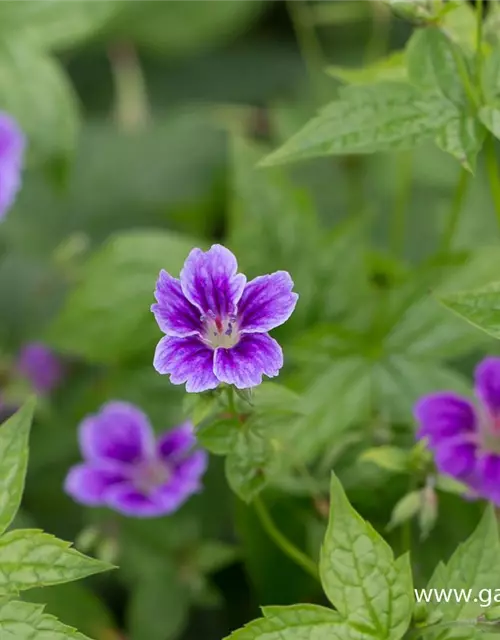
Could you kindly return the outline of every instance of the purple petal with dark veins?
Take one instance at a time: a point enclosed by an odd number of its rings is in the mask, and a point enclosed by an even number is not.
[[[477,468],[477,474],[479,481],[478,490],[481,496],[497,504],[500,504],[500,456],[492,453],[484,453],[478,457]]]
[[[180,275],[181,286],[186,298],[204,314],[211,314],[221,317],[226,317],[235,312],[236,306],[240,299],[246,282],[246,277],[242,274],[237,274],[237,262],[235,257],[227,248],[216,244],[209,251],[204,252],[200,249],[193,249],[186,260]]]
[[[194,432],[194,428],[191,422],[188,421],[180,425],[161,435],[157,441],[157,450],[160,457],[167,462],[181,458],[193,449],[197,441]]]
[[[105,496],[110,487],[128,482],[126,471],[118,466],[107,463],[92,462],[75,465],[69,471],[64,484],[64,491],[76,501],[87,506],[102,506],[105,502]]]
[[[229,349],[218,348],[215,353],[214,368],[215,374],[220,381],[233,385],[240,389],[258,386],[262,381],[262,375],[272,377],[277,376],[283,364],[283,354],[280,346],[275,340],[266,334],[243,334],[236,345]]]
[[[415,417],[419,424],[418,438],[428,438],[431,447],[436,447],[445,439],[461,434],[474,432],[477,423],[474,406],[469,400],[451,392],[436,392],[422,397],[416,404],[414,410]]]
[[[130,483],[112,487],[106,494],[105,502],[108,507],[126,516],[142,518],[158,517],[170,512],[165,508],[164,502],[158,498],[158,491],[151,495],[147,495],[139,491]]]
[[[151,309],[160,328],[167,335],[179,337],[201,334],[203,328],[201,320],[201,314],[199,310],[189,302],[182,291],[180,280],[172,277],[166,271],[162,270],[157,281],[155,292],[155,296],[157,303],[152,305]]]
[[[200,392],[218,387],[219,381],[214,374],[213,367],[214,351],[208,347],[196,337],[177,338],[166,336],[160,340],[156,348],[153,365],[160,374],[170,374],[170,380],[172,384],[186,384],[186,392]]]
[[[208,466],[208,454],[203,450],[197,450],[187,457],[175,464],[175,476],[184,482],[193,486],[197,486],[201,487],[200,480],[206,471]]]
[[[155,449],[155,441],[153,432],[147,416],[143,412],[133,405],[125,402],[109,402],[103,406],[99,413],[84,419],[79,428],[79,436],[80,446],[84,457],[89,461],[98,460],[114,460],[122,463],[133,464],[144,458],[154,455]]]
[[[293,282],[288,272],[284,271],[279,271],[269,275],[260,276],[247,283],[238,306],[238,324],[240,332],[249,333],[264,333],[284,323],[290,316],[295,308],[299,294],[292,292]]]
[[[475,391],[477,396],[487,408],[490,414],[500,416],[500,358],[494,357],[487,357],[476,367],[475,374]]]

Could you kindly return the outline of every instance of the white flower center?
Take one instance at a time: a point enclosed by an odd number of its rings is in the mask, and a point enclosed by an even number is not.
[[[151,494],[154,490],[163,485],[169,480],[171,473],[167,465],[159,460],[148,460],[140,463],[135,470],[133,482],[137,490],[146,495]]]
[[[208,315],[201,319],[204,322],[205,332],[204,336],[206,343],[214,349],[219,348],[229,349],[237,344],[240,338],[238,330],[236,317],[232,316],[224,318],[217,316]]]

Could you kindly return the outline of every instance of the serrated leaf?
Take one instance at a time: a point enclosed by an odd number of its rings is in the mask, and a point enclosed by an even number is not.
[[[155,283],[161,267],[175,275],[179,272],[186,257],[196,242],[180,235],[168,232],[154,231],[130,231],[116,234],[90,257],[83,269],[79,283],[67,298],[65,303],[49,329],[47,341],[60,351],[75,354],[92,361],[103,362],[116,361],[153,344],[161,335],[150,311]]]
[[[43,606],[21,601],[2,601],[0,605],[0,637],[16,640],[91,640],[74,629],[64,624],[55,618],[43,612]]]
[[[407,45],[406,56],[409,77],[411,82],[430,95],[436,94],[446,98],[459,107],[464,104],[466,99],[459,69],[460,64],[467,74],[467,64],[459,47],[438,27],[431,26],[415,31]]]
[[[500,138],[500,107],[486,105],[482,107],[479,111],[479,117],[481,121],[484,125],[496,138]]]
[[[486,133],[484,126],[478,121],[476,117],[458,113],[457,117],[452,119],[440,128],[436,136],[436,144],[444,151],[452,155],[471,173],[475,173],[476,159],[478,154],[482,147]]]
[[[5,534],[0,540],[0,595],[12,595],[22,590],[78,580],[88,576],[108,570],[111,566],[94,559],[87,557],[75,550],[70,548],[70,544],[54,537],[39,530],[15,530]]]
[[[28,138],[28,154],[34,161],[64,161],[72,155],[75,147],[78,124],[78,109],[75,93],[58,62],[23,41],[13,38],[0,41],[0,109],[5,110],[17,119]]]
[[[12,521],[18,510],[23,493],[28,457],[28,440],[35,407],[35,398],[27,402],[8,420],[0,428],[0,533],[3,533]]]
[[[74,45],[88,37],[103,26],[122,7],[120,2],[108,0],[99,0],[99,2],[88,2],[84,0],[73,0],[69,3],[65,0],[46,0],[39,2],[29,0],[24,2],[1,2],[0,7],[0,39],[11,35],[42,47],[59,49],[70,45]]]
[[[475,594],[482,589],[490,589],[492,593],[496,593],[500,571],[500,544],[497,525],[493,507],[489,504],[478,526],[471,536],[457,548],[446,566],[441,566],[437,569],[430,582],[428,587],[440,589],[471,589]],[[429,605],[430,610],[439,609],[445,620],[453,620],[472,619],[484,613],[484,608],[479,600],[471,598],[468,601],[450,598],[448,602],[442,601],[438,603],[435,599]]]
[[[262,608],[265,617],[252,621],[243,628],[232,633],[226,640],[303,640],[307,639],[322,640],[348,640],[351,636],[349,630],[337,613],[329,609],[314,605],[295,605],[286,607],[271,606]]]
[[[500,338],[500,282],[495,282],[476,290],[460,292],[440,298],[441,302],[448,308],[462,317],[466,321],[496,338]]]
[[[412,576],[408,556],[402,556],[396,562],[390,547],[368,522],[364,521],[350,504],[338,479],[332,474],[330,501],[330,516],[328,528],[321,551],[320,573],[323,586],[329,599],[343,617],[355,628],[375,637],[399,639],[407,629],[411,619],[413,604]]]
[[[384,82],[371,85],[347,87],[341,94],[341,98],[322,109],[319,114],[280,148],[260,162],[263,167],[319,156],[350,154],[360,154],[401,149],[410,149],[427,140],[449,119],[455,108],[445,98],[435,97],[423,98],[417,89],[408,84]]]

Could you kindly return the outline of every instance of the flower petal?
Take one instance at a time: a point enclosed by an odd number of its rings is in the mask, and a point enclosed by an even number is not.
[[[451,439],[441,442],[435,453],[435,460],[437,468],[441,473],[449,475],[463,482],[467,483],[468,478],[474,475],[477,459],[478,448],[476,444],[459,437]]]
[[[111,487],[106,493],[105,500],[106,506],[126,516],[142,518],[157,517],[168,513],[163,503],[158,497],[158,495],[146,495],[135,489],[131,483]]]
[[[469,400],[451,392],[438,392],[424,396],[418,401],[414,409],[414,415],[420,426],[417,434],[418,438],[428,437],[430,447],[436,447],[442,440],[464,433],[474,432],[476,425],[476,418],[474,406]]]
[[[65,492],[71,496],[75,501],[88,506],[99,506],[104,504],[104,497],[108,489],[113,486],[127,482],[127,477],[123,470],[110,464],[102,463],[84,463],[72,467],[65,479],[64,488]]]
[[[476,367],[475,374],[475,391],[477,396],[484,404],[492,415],[500,414],[500,358],[494,357],[487,357]]]
[[[185,483],[190,483],[195,487],[201,487],[200,480],[206,471],[208,466],[208,454],[203,450],[197,450],[191,455],[176,463],[174,474]]]
[[[48,393],[58,385],[63,375],[64,371],[62,363],[59,357],[50,349],[42,343],[36,342],[27,343],[21,350],[17,362],[17,369],[20,374],[29,381],[35,391],[40,394]]]
[[[0,217],[4,216],[13,203],[21,184],[21,176],[25,143],[24,135],[15,120],[5,113],[0,112]]]
[[[195,446],[197,441],[194,432],[194,427],[192,423],[188,421],[161,435],[157,442],[157,450],[160,457],[168,462],[172,460],[179,459],[189,452]]]
[[[260,276],[247,283],[238,306],[238,320],[239,330],[245,333],[264,333],[284,323],[291,315],[296,305],[299,294],[292,292],[294,284],[288,272],[284,271],[279,271],[269,275]]]
[[[216,244],[209,251],[204,252],[200,249],[193,249],[186,260],[180,275],[182,290],[187,299],[204,314],[213,314],[220,317],[227,317],[235,312],[236,306],[240,299],[246,282],[246,277],[242,274],[237,274],[237,262],[235,257],[227,248]]]
[[[214,351],[208,347],[196,337],[178,338],[166,336],[160,340],[156,348],[153,365],[160,374],[170,374],[170,381],[173,385],[186,383],[186,392],[200,392],[218,387],[219,381],[214,374],[213,367]]]
[[[283,364],[283,353],[278,343],[268,335],[260,334],[243,334],[236,345],[229,349],[218,348],[215,353],[214,366],[214,373],[220,381],[233,385],[240,389],[256,386],[261,383],[263,374],[269,377],[277,376]]]
[[[203,329],[199,310],[189,302],[182,291],[180,280],[172,277],[166,271],[162,270],[157,281],[155,292],[155,296],[157,303],[152,305],[151,309],[160,328],[167,335],[180,337],[200,334]]]
[[[98,460],[112,460],[124,463],[132,464],[146,457],[154,455],[155,447],[154,435],[147,416],[139,409],[133,405],[128,403],[115,401],[105,404],[99,413],[84,419],[79,428],[79,436],[80,446],[84,457],[89,461]]]
[[[496,454],[484,454],[478,458],[477,470],[477,474],[479,482],[478,491],[482,497],[492,501],[496,504],[500,504],[500,456]]]

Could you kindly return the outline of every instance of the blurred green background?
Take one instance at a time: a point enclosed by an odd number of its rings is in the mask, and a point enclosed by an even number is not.
[[[481,161],[468,193],[451,254],[439,255],[440,237],[459,173],[457,161],[430,145],[409,153],[320,159],[282,170],[254,168],[259,158],[295,132],[324,103],[334,99],[341,81],[358,81],[348,73],[403,47],[413,28],[377,1],[177,0],[97,1],[3,0],[0,4],[0,108],[14,113],[29,136],[29,161],[20,195],[0,229],[0,343],[6,378],[2,396],[7,404],[18,404],[27,390],[9,377],[9,364],[24,342],[43,339],[68,360],[70,369],[62,387],[41,402],[32,436],[30,469],[21,520],[71,540],[97,535],[89,551],[117,559],[120,571],[85,582],[27,594],[96,640],[218,640],[257,615],[257,605],[323,601],[317,587],[282,555],[262,532],[253,511],[228,489],[221,458],[212,458],[204,492],[171,518],[143,522],[114,518],[75,506],[60,488],[68,466],[79,459],[75,430],[80,420],[112,397],[141,405],[159,431],[179,423],[186,411],[185,395],[152,369],[152,356],[160,334],[149,311],[159,268],[177,273],[190,248],[218,241],[232,248],[249,277],[279,269],[289,269],[302,299],[290,323],[275,332],[285,351],[284,390],[267,386],[274,429],[280,427],[317,480],[311,491],[292,472],[272,475],[266,495],[276,519],[291,538],[315,555],[325,527],[324,505],[329,469],[336,468],[357,508],[383,531],[395,502],[408,490],[408,479],[358,460],[361,451],[381,442],[413,445],[412,404],[422,393],[440,387],[468,388],[468,377],[478,355],[499,348],[440,308],[428,295],[430,288],[480,283],[499,276],[500,251],[484,249],[499,238]],[[443,493],[434,537],[416,547],[417,570],[424,581],[441,555],[446,555],[476,524],[479,506]],[[466,2],[454,27],[466,40],[474,19]],[[405,209],[405,227],[396,230],[391,223],[394,210]],[[246,470],[239,468],[242,493]],[[400,533],[390,538],[398,550]]]

